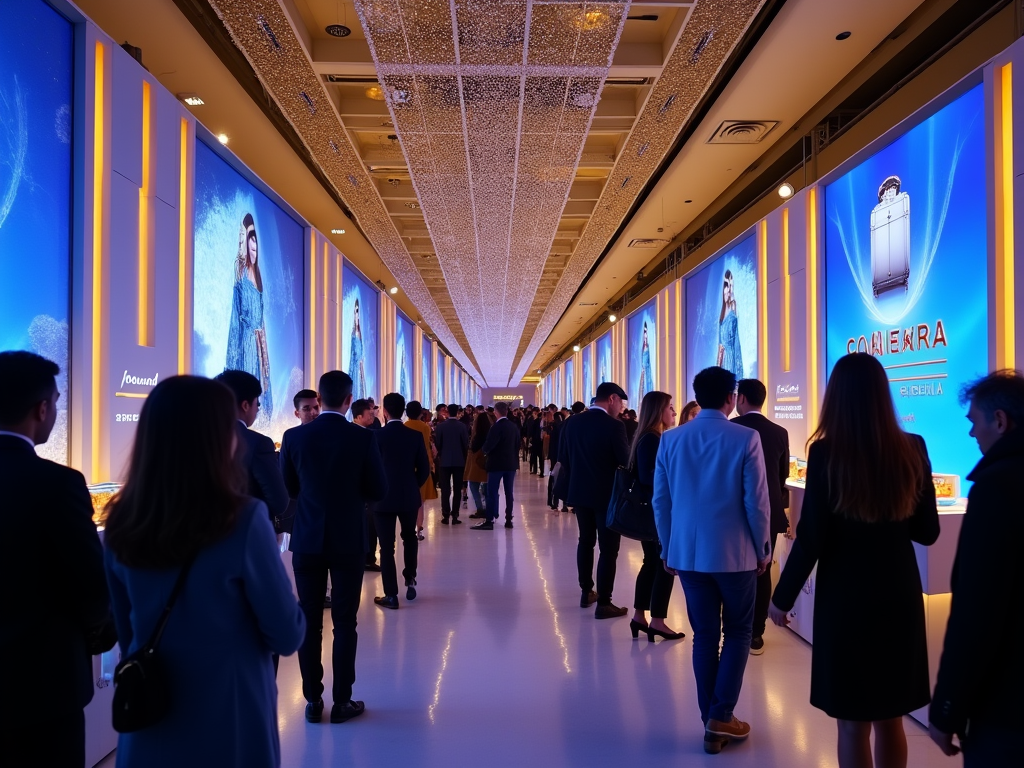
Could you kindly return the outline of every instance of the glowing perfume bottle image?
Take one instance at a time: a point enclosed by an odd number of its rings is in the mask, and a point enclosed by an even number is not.
[[[901,180],[896,176],[888,176],[878,189],[878,203],[873,209],[871,215],[871,258],[873,295],[877,298],[881,294],[902,285],[908,291],[910,270],[909,257],[909,222],[910,208],[909,195],[901,190]]]

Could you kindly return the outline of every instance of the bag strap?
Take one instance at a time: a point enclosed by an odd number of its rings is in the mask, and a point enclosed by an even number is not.
[[[156,651],[161,639],[171,612],[183,588],[194,559],[190,559],[182,566],[171,593],[160,617],[148,641],[141,650],[149,656]]]

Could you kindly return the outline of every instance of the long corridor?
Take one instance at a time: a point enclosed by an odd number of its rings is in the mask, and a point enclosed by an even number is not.
[[[539,768],[543,766],[743,766],[801,768],[835,766],[835,723],[808,704],[810,647],[793,634],[769,625],[764,656],[750,658],[737,715],[752,724],[752,735],[746,743],[732,743],[720,756],[705,756],[691,668],[691,641],[682,591],[676,583],[668,618],[670,626],[688,633],[683,641],[631,641],[627,618],[596,621],[592,609],[580,609],[575,565],[576,525],[573,514],[553,513],[546,507],[546,481],[522,471],[518,476],[514,530],[471,531],[471,521],[452,527],[441,525],[438,502],[429,502],[425,539],[420,545],[419,597],[395,611],[378,609],[371,599],[381,593],[379,574],[366,573],[360,616],[360,640],[354,697],[366,701],[366,715],[343,725],[306,724],[296,657],[282,659],[279,681],[282,765],[288,768],[320,766],[393,766],[433,768],[480,764],[495,768]],[[632,607],[634,579],[643,555],[638,543],[623,539],[614,598],[616,604]],[[918,724],[906,719],[911,768],[943,765],[945,760]],[[324,643],[328,712],[330,707],[330,644]]]

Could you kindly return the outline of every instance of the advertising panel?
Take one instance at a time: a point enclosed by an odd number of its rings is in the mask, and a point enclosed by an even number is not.
[[[594,386],[595,392],[597,387],[602,383],[607,382],[612,380],[613,371],[612,362],[612,344],[611,333],[610,331],[597,340],[596,345],[596,378]]]
[[[435,381],[436,397],[435,409],[438,406],[447,402],[445,395],[444,379],[445,373],[445,356],[439,349],[436,355]]]
[[[686,279],[686,326],[688,330],[686,355],[688,400],[693,398],[692,381],[694,376],[706,367],[719,366],[733,372],[737,378],[756,378],[758,374],[758,303],[756,237],[751,235],[712,260]]]
[[[227,369],[244,370],[257,377],[262,384],[261,409],[253,428],[277,440],[295,421],[290,397],[303,387],[304,228],[205,144],[195,142],[195,206],[193,363],[196,374],[212,377]]]
[[[573,358],[569,358],[565,364],[565,404],[571,406],[574,400],[575,366],[575,362]]]
[[[887,370],[894,402],[906,429],[925,437],[935,471],[966,476],[980,456],[957,401],[960,385],[987,372],[988,358],[986,149],[983,86],[978,85],[827,186],[825,190],[826,278],[826,359],[829,372],[839,358],[854,351],[877,355]]]
[[[342,274],[342,364],[346,366],[345,371],[353,380],[353,399],[373,397],[379,405],[383,394],[378,388],[380,293],[378,289],[345,261]]]
[[[424,336],[422,339],[421,356],[422,376],[422,399],[421,403],[424,408],[432,408],[433,397],[432,384],[433,379],[432,374],[432,346],[430,341]]]
[[[644,395],[656,389],[655,371],[657,370],[657,329],[656,325],[657,311],[657,301],[653,300],[627,318],[628,362],[628,385],[626,389],[629,400],[629,407],[639,412],[640,404]]]
[[[413,323],[398,312],[396,328],[395,390],[408,400],[415,399],[413,384],[415,360],[413,346]]]
[[[47,442],[36,447],[38,455],[66,464],[68,457],[69,275],[71,199],[71,163],[73,80],[73,28],[69,22],[41,0],[4,4],[4,41],[0,48],[0,350],[30,350],[51,360],[60,366],[56,423]]]
[[[593,368],[593,350],[591,345],[588,345],[583,348],[581,357],[582,379],[582,400],[584,404],[589,405],[590,400],[595,394],[596,387],[594,383]]]

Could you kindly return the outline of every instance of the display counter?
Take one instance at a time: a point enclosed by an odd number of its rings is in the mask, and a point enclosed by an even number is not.
[[[931,688],[934,689],[951,602],[951,575],[963,517],[966,510],[966,500],[944,495],[939,497],[940,536],[930,548],[914,543],[915,553],[921,577],[925,612],[928,656]],[[813,627],[814,601],[817,565],[815,566],[794,604],[789,628],[809,643],[813,643]],[[805,484],[803,478],[791,478],[787,483],[790,493],[790,533],[795,536],[804,498]],[[776,556],[780,570],[784,568],[793,544],[793,539],[781,534],[777,539]],[[923,725],[927,725],[927,706],[909,714]],[[937,490],[941,478],[950,477],[936,475]]]

